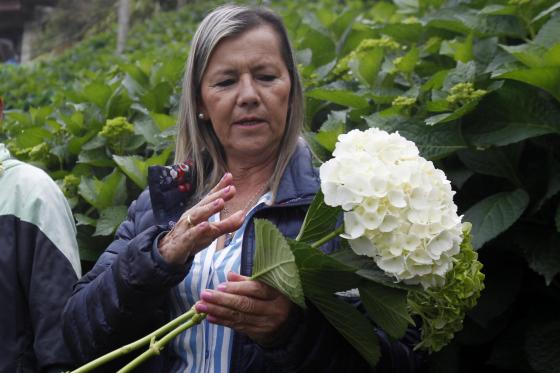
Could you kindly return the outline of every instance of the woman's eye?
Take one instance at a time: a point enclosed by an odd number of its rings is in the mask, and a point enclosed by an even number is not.
[[[276,76],[272,75],[268,75],[264,74],[266,75],[260,75],[259,78],[260,80],[269,82],[275,80],[276,78]]]
[[[223,87],[229,86],[233,84],[234,84],[235,81],[232,79],[225,79],[227,80],[223,80],[216,83],[216,86]]]

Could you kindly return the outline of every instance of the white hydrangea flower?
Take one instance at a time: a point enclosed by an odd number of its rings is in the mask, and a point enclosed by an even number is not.
[[[364,131],[356,130],[340,135],[333,154],[334,158],[323,164],[320,169],[321,187],[327,205],[342,207],[344,211],[345,233],[343,237],[348,239],[355,254],[371,256],[380,268],[397,280],[409,284],[421,284],[424,288],[443,285],[446,273],[453,267],[452,257],[457,254],[462,240],[461,219],[457,214],[457,207],[453,201],[454,192],[444,173],[434,167],[433,163],[421,157],[415,144],[396,133],[391,134],[375,128]]]

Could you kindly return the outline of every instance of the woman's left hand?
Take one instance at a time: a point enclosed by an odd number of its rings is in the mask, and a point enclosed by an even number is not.
[[[201,300],[196,305],[196,311],[206,313],[208,321],[226,326],[247,335],[257,343],[268,344],[280,333],[282,327],[288,319],[292,310],[297,306],[284,295],[275,289],[259,281],[253,281],[244,276],[231,272],[228,275],[228,282],[220,284],[217,290],[206,290],[201,293]]]

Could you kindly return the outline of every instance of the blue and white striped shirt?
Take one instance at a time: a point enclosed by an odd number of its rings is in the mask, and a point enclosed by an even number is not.
[[[188,311],[200,298],[201,292],[206,289],[215,289],[219,284],[227,281],[226,275],[231,271],[239,273],[241,256],[241,245],[244,231],[247,223],[247,218],[241,228],[236,231],[229,245],[220,250],[216,251],[217,240],[195,255],[191,269],[184,281],[175,287],[172,294],[172,319]],[[223,326],[209,323],[206,319],[200,324],[192,327],[175,338],[172,344],[175,353],[179,358],[173,368],[173,372],[196,373],[224,373],[229,372],[229,368],[233,338],[233,330]],[[269,192],[260,198],[256,205],[264,204],[270,204],[273,195]],[[210,217],[209,222],[219,221],[219,213]]]

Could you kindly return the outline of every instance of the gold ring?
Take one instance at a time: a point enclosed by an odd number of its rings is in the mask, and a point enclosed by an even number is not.
[[[186,219],[189,226],[194,226],[193,221],[192,223],[191,216],[189,215],[187,215]]]

